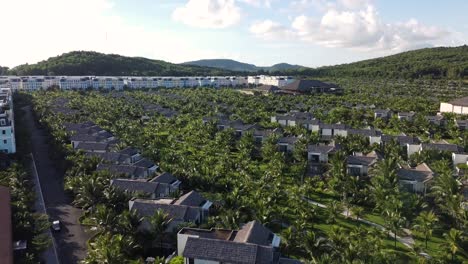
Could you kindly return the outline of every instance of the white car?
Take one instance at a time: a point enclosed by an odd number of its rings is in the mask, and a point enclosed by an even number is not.
[[[55,231],[60,231],[61,227],[60,226],[60,221],[58,220],[56,220],[52,222],[52,229]]]

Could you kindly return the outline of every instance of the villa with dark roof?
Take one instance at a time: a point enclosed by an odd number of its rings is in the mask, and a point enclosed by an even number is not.
[[[118,178],[111,180],[111,186],[131,194],[136,195],[141,194],[148,198],[153,199],[164,197],[168,197],[169,195],[177,190],[171,185],[166,183],[162,183],[150,181],[135,179],[130,179]]]
[[[337,85],[316,80],[297,80],[293,82],[280,88],[279,94],[280,93],[297,95],[295,94],[318,94],[322,93],[339,94],[343,93],[343,89]]]
[[[253,264],[272,264],[291,263],[298,264],[302,262],[282,257],[279,251],[280,237],[256,221],[251,221],[242,226],[240,230],[214,229],[205,230],[207,229],[184,228],[180,230],[177,236],[177,255],[184,257],[184,263],[214,263]]]
[[[197,225],[206,220],[212,203],[204,198],[199,193],[192,191],[176,199],[169,198],[147,199],[142,199],[134,198],[129,201],[129,210],[134,210],[141,217],[151,217],[157,210],[161,210],[168,214],[170,221],[166,231],[171,232],[175,230],[180,224],[187,223],[192,223]],[[141,229],[145,229],[149,228],[149,223],[145,219],[140,226]]]
[[[420,193],[425,194],[427,190],[429,182],[433,179],[434,174],[427,164],[423,163],[413,167],[407,166],[405,165],[400,168],[397,173],[400,185],[405,189],[411,192]]]

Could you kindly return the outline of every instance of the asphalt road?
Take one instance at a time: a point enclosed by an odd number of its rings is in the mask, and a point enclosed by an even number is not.
[[[56,243],[56,247],[60,263],[65,264],[69,264],[77,263],[86,256],[86,242],[89,237],[80,224],[78,220],[82,213],[82,211],[76,208],[71,205],[71,198],[64,193],[63,182],[64,175],[53,165],[55,165],[49,154],[52,150],[47,142],[46,132],[38,127],[33,118],[31,107],[29,106],[24,108],[26,114],[25,116],[26,124],[31,134],[32,153],[34,157],[45,204],[48,215],[53,220],[60,220],[61,224],[61,231],[53,233]]]

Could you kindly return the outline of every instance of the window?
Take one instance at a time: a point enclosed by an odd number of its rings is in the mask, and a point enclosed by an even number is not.
[[[3,140],[3,143],[6,144],[7,144],[7,140]]]
[[[2,130],[2,134],[5,135],[6,134],[6,130]]]

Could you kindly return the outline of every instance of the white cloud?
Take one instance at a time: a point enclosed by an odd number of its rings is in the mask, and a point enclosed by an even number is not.
[[[211,28],[218,29],[232,26],[240,22],[241,16],[241,11],[234,0],[190,0],[183,6],[179,7],[173,12],[172,16],[175,21],[178,21],[193,27],[204,28]]]
[[[274,22],[270,20],[263,20],[265,21],[254,22],[256,23],[252,24],[249,30],[258,37],[262,38],[266,40],[270,40],[279,38],[284,39],[288,38],[291,34],[290,30],[289,30],[281,24]]]
[[[450,35],[449,31],[433,26],[423,25],[415,19],[411,19],[403,23],[384,23],[376,10],[369,0],[340,0],[336,2],[329,3],[323,0],[301,0],[295,4],[323,4],[324,11],[321,17],[318,18],[301,15],[295,17],[289,29],[286,27],[273,21],[258,22],[251,27],[264,29],[262,30],[250,30],[253,34],[261,38],[268,35],[268,39],[284,39],[284,32],[288,32],[288,36],[293,39],[328,47],[350,48],[363,50],[386,51],[400,51],[425,46],[432,46],[433,44],[446,38]]]
[[[0,65],[12,67],[24,63],[32,63],[73,50],[91,50],[100,52],[121,54],[129,56],[142,56],[176,62],[181,62],[201,58],[205,56],[210,57],[224,56],[218,52],[195,48],[182,36],[169,30],[151,29],[138,26],[132,26],[121,17],[117,16],[113,10],[114,4],[108,0],[44,0],[40,1],[32,0],[18,0],[12,1],[0,0],[0,5],[4,11],[0,17],[0,25],[9,25],[2,28],[2,37],[0,55]]]
[[[240,1],[253,6],[258,7],[264,7],[271,8],[272,2],[272,0],[240,0]]]

